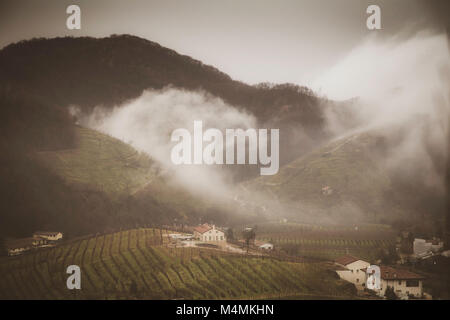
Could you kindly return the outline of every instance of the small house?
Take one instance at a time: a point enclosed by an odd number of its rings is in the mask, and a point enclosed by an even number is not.
[[[36,231],[33,236],[43,238],[49,241],[57,241],[63,238],[63,234],[60,232],[41,231]]]
[[[391,287],[399,298],[403,298],[414,297],[419,298],[423,296],[423,286],[422,282],[424,278],[423,276],[417,274],[404,269],[396,268],[388,266],[380,266],[381,287],[377,292],[379,296],[384,296],[387,288]]]
[[[260,244],[259,248],[265,250],[273,250],[273,246],[274,248],[273,244],[269,243],[265,243],[261,245]]]
[[[336,264],[342,268],[336,271],[340,278],[349,282],[353,283],[357,289],[361,290],[364,288],[366,279],[366,273],[362,269],[369,267],[370,263],[360,259],[351,255],[343,255],[345,256],[338,257],[335,261]]]

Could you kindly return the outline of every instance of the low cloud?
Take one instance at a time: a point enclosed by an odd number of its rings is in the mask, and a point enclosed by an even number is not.
[[[407,39],[393,37],[389,39],[370,37],[326,73],[320,77],[312,84],[313,88],[332,99],[342,100],[357,98],[350,108],[353,115],[357,120],[359,131],[375,130],[389,142],[391,148],[383,160],[385,165],[392,170],[409,174],[415,172],[427,186],[442,188],[444,184],[443,173],[448,156],[448,137],[450,101],[450,59],[447,35],[421,32]],[[330,127],[337,130],[335,134],[349,134],[335,117],[331,116],[329,120]]]
[[[171,150],[175,143],[171,142],[170,138],[173,131],[178,128],[187,128],[192,134],[194,119],[203,121],[204,131],[208,128],[216,128],[224,132],[226,128],[256,128],[256,121],[253,116],[225,103],[220,99],[203,92],[193,92],[171,88],[160,90],[146,90],[139,98],[110,110],[99,107],[95,108],[92,114],[84,117],[79,117],[81,124],[108,134],[130,144],[137,149],[145,152],[155,159],[173,181],[198,195],[219,197],[230,196],[231,179],[217,166],[199,165],[175,166],[170,159]]]

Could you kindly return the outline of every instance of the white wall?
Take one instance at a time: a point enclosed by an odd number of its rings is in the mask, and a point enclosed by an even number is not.
[[[341,270],[337,271],[337,273],[340,277],[342,279],[350,282],[354,284],[355,284],[356,288],[360,290],[364,289],[363,284],[365,284],[366,274],[365,272],[361,270],[370,266],[370,263],[367,262],[362,260],[359,260],[344,266],[347,270]]]
[[[226,241],[224,232],[221,231],[217,229],[214,228],[202,234],[198,233],[199,232],[194,232],[194,236],[202,241],[207,242],[209,242]]]
[[[406,284],[406,280],[386,280],[382,279],[381,284],[380,296],[384,296],[386,290],[388,286],[393,287],[395,292],[398,297],[403,297],[409,295],[407,294],[411,294],[417,297],[421,297],[423,293],[423,287],[422,282],[423,281],[419,280],[419,286],[417,287],[407,287]]]

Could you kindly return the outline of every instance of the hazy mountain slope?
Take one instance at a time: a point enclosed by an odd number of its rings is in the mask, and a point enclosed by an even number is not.
[[[290,209],[293,217],[301,218],[307,217],[327,220],[337,223],[350,223],[354,221],[389,222],[404,220],[413,224],[421,220],[421,225],[433,227],[442,222],[445,212],[445,194],[427,186],[415,176],[399,176],[389,170],[383,156],[389,149],[384,138],[376,130],[355,134],[330,142],[281,168],[278,175],[261,177],[243,184],[249,191],[259,191],[284,204]]]
[[[95,106],[113,107],[137,97],[146,89],[159,89],[169,85],[188,90],[202,89],[255,116],[260,128],[280,128],[280,163],[285,166],[277,176],[258,178],[248,184],[253,188],[266,191],[292,210],[294,215],[359,218],[377,220],[384,218],[397,219],[412,212],[416,216],[430,217],[443,211],[442,196],[423,186],[423,179],[429,172],[418,173],[406,166],[405,174],[395,176],[380,164],[384,153],[374,152],[384,141],[369,133],[348,140],[339,140],[326,144],[333,137],[327,126],[326,115],[332,114],[346,130],[355,124],[346,103],[334,103],[314,96],[308,89],[289,84],[252,86],[236,81],[214,68],[150,41],[131,36],[115,36],[101,39],[79,38],[36,39],[12,44],[0,50],[0,122],[0,176],[2,232],[14,235],[26,235],[38,228],[70,228],[71,233],[80,234],[123,224],[172,222],[176,219],[196,222],[202,217],[226,218],[221,205],[199,203],[191,194],[176,188],[163,176],[152,174],[150,161],[140,157],[128,146],[110,138],[75,126],[75,120],[69,113],[69,107],[75,105],[88,114]],[[233,166],[232,170],[241,181],[254,177],[259,172],[244,166]],[[325,197],[321,192],[327,185],[334,191]],[[391,150],[395,150],[395,137],[391,143]],[[440,222],[440,217],[426,221]]]
[[[159,181],[138,189],[147,183],[146,168],[134,169],[127,167],[126,161],[119,160],[114,148],[96,148],[92,140],[85,151],[74,151],[80,146],[75,121],[69,113],[68,107],[75,105],[88,113],[96,106],[113,107],[140,95],[145,88],[159,89],[169,85],[189,90],[201,89],[221,98],[227,102],[254,114],[263,127],[281,128],[280,134],[282,161],[287,161],[305,152],[328,135],[324,128],[322,101],[306,89],[292,85],[269,85],[251,86],[236,81],[212,67],[147,40],[131,36],[114,36],[105,39],[77,38],[35,39],[12,44],[0,50],[0,122],[0,188],[2,196],[0,234],[16,236],[26,235],[37,229],[59,229],[74,234],[81,234],[123,224],[152,221],[158,223],[173,219],[180,214],[186,219],[192,216],[225,217],[220,209],[211,204],[205,211],[186,209],[185,200],[193,197],[179,190],[184,196],[171,197],[173,187]],[[131,180],[134,201],[125,200],[127,192],[123,192]],[[241,180],[257,172],[237,168]],[[102,157],[106,157],[113,169],[100,165]],[[148,194],[160,192],[164,190],[166,196],[157,196],[163,203]],[[293,132],[298,133],[299,139],[286,139]],[[176,202],[176,214],[169,206]],[[88,159],[90,153],[99,157]],[[295,148],[299,144],[303,147]]]
[[[38,152],[38,157],[56,173],[65,179],[69,183],[75,185],[83,185],[94,190],[100,190],[113,195],[123,193],[133,194],[155,178],[157,171],[156,167],[152,168],[153,161],[145,155],[140,153],[127,144],[103,134],[86,128],[76,127],[76,148],[62,150]]]
[[[330,136],[325,129],[324,109],[329,107],[330,102],[316,97],[309,89],[289,84],[276,85],[264,84],[253,86],[233,80],[227,75],[210,66],[205,65],[199,61],[177,53],[156,43],[133,36],[124,35],[98,39],[86,37],[76,38],[35,39],[12,44],[0,50],[0,90],[10,92],[24,92],[45,104],[49,104],[64,108],[75,105],[87,112],[96,106],[112,107],[139,96],[145,88],[160,89],[168,85],[189,90],[204,90],[222,99],[228,103],[255,115],[261,127],[280,128],[282,161],[285,163],[304,153],[317,143]],[[301,148],[292,147],[301,143]],[[296,139],[292,139],[294,132]]]
[[[90,129],[75,127],[74,136],[74,147],[65,150],[5,154],[2,158],[2,203],[0,232],[6,236],[27,236],[38,229],[62,230],[68,236],[83,234],[141,224],[151,224],[172,223],[173,219],[178,217],[180,222],[189,219],[189,215],[180,216],[177,212],[181,206],[175,207],[169,199],[184,200],[184,211],[189,213],[191,203],[198,209],[197,214],[201,214],[202,202],[183,191],[169,186],[166,180],[159,175],[158,169],[148,157],[139,153],[130,146],[118,140]]]

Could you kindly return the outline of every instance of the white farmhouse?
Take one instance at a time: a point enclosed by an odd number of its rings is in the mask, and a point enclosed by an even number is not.
[[[366,279],[366,273],[362,270],[370,266],[370,263],[353,256],[349,255],[339,257],[334,262],[342,268],[342,270],[338,270],[336,271],[340,278],[344,280],[348,281],[354,284],[357,289],[361,290],[364,288]]]
[[[418,298],[423,297],[423,289],[422,280],[425,278],[407,270],[385,266],[380,266],[381,278],[381,287],[377,292],[379,296],[384,296],[386,291],[387,287],[391,287],[399,298],[407,298],[411,296]]]
[[[33,237],[38,237],[46,239],[49,241],[55,241],[59,240],[63,238],[63,234],[60,232],[54,232],[42,231],[38,231],[34,233]]]
[[[201,241],[208,242],[216,242],[225,241],[225,236],[224,232],[218,229],[216,229],[215,225],[210,225],[205,223],[205,224],[198,226],[194,228],[194,238],[195,238]]]

